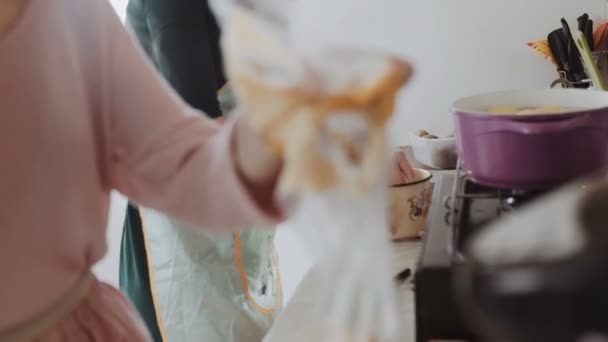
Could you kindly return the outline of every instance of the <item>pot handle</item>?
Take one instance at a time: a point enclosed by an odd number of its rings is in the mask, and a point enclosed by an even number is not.
[[[509,121],[495,121],[492,126],[491,131],[496,132],[511,132],[528,135],[536,135],[551,134],[574,130],[576,129],[593,127],[598,125],[597,120],[593,120],[592,116],[588,114],[582,114],[560,120],[540,121],[519,121],[515,120]]]

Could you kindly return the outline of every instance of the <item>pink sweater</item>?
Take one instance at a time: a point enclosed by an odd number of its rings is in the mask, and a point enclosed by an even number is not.
[[[273,220],[278,215],[255,204],[236,172],[231,150],[234,122],[223,129],[186,106],[170,88],[162,81],[126,32],[107,0],[28,0],[26,9],[15,25],[0,39],[0,195],[0,330],[28,318],[49,306],[69,289],[79,276],[106,254],[106,228],[110,191],[116,189],[141,205],[159,210],[194,225],[225,230]]]

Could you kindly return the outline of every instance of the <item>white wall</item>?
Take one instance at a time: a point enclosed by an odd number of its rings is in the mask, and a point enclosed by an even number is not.
[[[357,45],[379,47],[390,50],[412,61],[416,68],[416,77],[402,94],[397,118],[391,128],[396,135],[394,142],[398,144],[407,143],[406,132],[423,128],[446,133],[453,128],[449,108],[454,99],[478,92],[523,87],[547,87],[556,75],[550,63],[541,58],[527,46],[527,42],[544,39],[549,32],[560,27],[560,18],[565,17],[575,26],[577,17],[587,11],[594,19],[605,18],[606,0],[374,0],[304,0],[300,15],[308,19],[304,31],[320,40],[346,42]]]

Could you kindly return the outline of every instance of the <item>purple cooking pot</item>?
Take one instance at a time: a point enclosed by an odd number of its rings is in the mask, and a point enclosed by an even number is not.
[[[608,92],[573,89],[541,89],[506,91],[477,95],[461,99],[455,102],[453,108],[458,148],[463,168],[476,181],[482,184],[496,187],[526,190],[541,189],[561,184],[599,170],[608,166]],[[486,112],[494,106],[510,106],[518,108],[556,106],[569,109],[562,113],[535,115],[493,114]]]

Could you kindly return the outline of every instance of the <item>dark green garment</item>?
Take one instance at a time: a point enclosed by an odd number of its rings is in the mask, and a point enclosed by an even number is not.
[[[121,290],[126,293],[135,305],[146,324],[155,342],[162,342],[162,340],[157,320],[150,287],[150,280],[148,272],[148,263],[142,226],[142,222],[137,207],[130,204],[127,209],[123,232],[121,247],[119,281]]]
[[[192,106],[204,112],[211,117],[218,117],[222,114],[217,97],[217,92],[226,82],[223,70],[219,40],[220,34],[218,26],[206,0],[130,0],[127,9],[127,20],[145,51],[164,77],[184,100]]]
[[[226,82],[223,70],[219,45],[219,29],[206,0],[130,0],[127,9],[127,21],[144,50],[161,73],[170,84],[187,103],[214,118],[220,117],[222,113],[217,92]],[[143,318],[155,341],[162,342],[151,293],[144,236],[139,211],[136,206],[130,204],[127,211],[122,238],[120,264],[120,287],[132,300]]]

